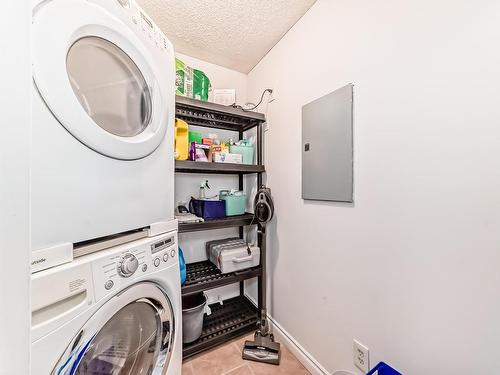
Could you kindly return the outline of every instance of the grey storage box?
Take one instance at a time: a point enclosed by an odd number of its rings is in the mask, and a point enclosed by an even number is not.
[[[241,270],[258,266],[260,263],[260,248],[246,243],[245,241],[239,238],[229,238],[227,239],[219,240],[207,242],[206,246],[207,256],[210,261],[223,273],[229,273]]]

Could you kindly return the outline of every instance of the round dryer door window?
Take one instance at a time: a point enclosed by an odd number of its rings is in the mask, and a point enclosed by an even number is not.
[[[165,138],[168,129],[173,127],[175,107],[175,73],[173,52],[162,48],[131,21],[131,14],[115,1],[108,2],[107,7],[113,7],[116,12],[111,12],[93,2],[58,0],[45,2],[36,7],[33,17],[33,78],[36,89],[33,95],[39,95],[44,105],[43,110],[48,110],[55,120],[49,126],[62,126],[83,145],[102,155],[121,160],[135,160],[147,157],[160,147]]]
[[[122,50],[114,44],[102,38],[96,37],[85,37],[76,41],[69,49],[66,62],[68,75],[74,92],[82,106],[95,123],[105,130],[115,135],[125,137],[132,137],[140,133],[148,126],[151,119],[151,96],[146,82],[140,70],[129,56]]]

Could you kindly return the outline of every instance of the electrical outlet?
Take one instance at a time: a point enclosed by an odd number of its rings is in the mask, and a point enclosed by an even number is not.
[[[356,340],[353,340],[353,360],[356,367],[357,367],[365,373],[369,371],[370,367],[369,366],[369,349],[365,346]]]

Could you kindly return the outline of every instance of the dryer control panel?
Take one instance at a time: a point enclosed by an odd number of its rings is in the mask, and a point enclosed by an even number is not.
[[[149,274],[156,272],[174,265],[178,267],[177,244],[177,233],[169,233],[163,235],[136,241],[128,244],[124,244],[111,250],[102,251],[99,258],[92,262],[92,269],[96,299],[99,299],[113,290],[117,289]]]
[[[166,50],[170,52],[170,43],[164,34],[160,29],[142,9],[134,0],[117,0],[121,6],[128,14],[131,21],[135,28],[150,40],[152,44],[155,44],[158,49],[162,51]]]

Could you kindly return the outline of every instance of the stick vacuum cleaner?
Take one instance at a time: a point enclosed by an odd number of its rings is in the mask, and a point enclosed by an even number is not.
[[[254,203],[254,211],[255,219],[260,223],[259,235],[262,236],[261,247],[261,261],[262,273],[260,282],[261,304],[260,320],[258,324],[258,328],[254,335],[254,340],[245,342],[242,355],[243,359],[264,363],[279,365],[281,356],[280,344],[274,341],[274,336],[269,330],[266,305],[267,301],[266,290],[266,224],[272,220],[274,213],[274,207],[270,190],[264,186],[257,192]]]

